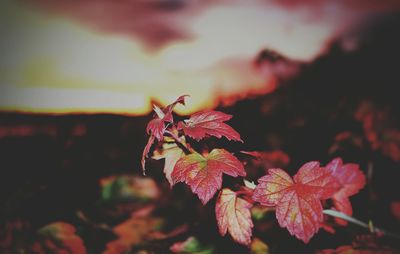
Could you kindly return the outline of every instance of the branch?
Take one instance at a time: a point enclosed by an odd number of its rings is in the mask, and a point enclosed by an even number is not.
[[[181,148],[186,155],[190,154],[191,152],[187,146],[179,140],[179,137],[174,133],[167,130],[166,129],[164,133],[170,135],[170,137],[172,137],[179,148]]]
[[[327,209],[323,211],[324,214],[339,218],[347,221],[357,225],[368,229],[372,232],[382,233],[383,234],[387,236],[389,236],[393,238],[400,239],[400,235],[393,233],[377,227],[372,227],[368,224],[364,222],[352,217],[340,212],[339,212],[335,210]]]

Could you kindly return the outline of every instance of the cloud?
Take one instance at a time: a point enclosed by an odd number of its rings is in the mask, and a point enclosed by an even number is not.
[[[271,14],[270,9],[286,9],[286,18],[291,20],[291,14],[305,13],[309,21],[327,23],[327,22],[336,23],[336,26],[345,26],[362,16],[379,13],[400,8],[400,2],[396,0],[362,0],[328,0],[324,1],[316,0],[256,0],[252,1],[244,0],[142,0],[85,0],[65,1],[43,0],[25,0],[25,2],[56,15],[66,15],[100,31],[133,37],[142,42],[144,46],[150,49],[159,49],[175,41],[188,40],[194,39],[191,27],[192,23],[213,8],[230,8],[234,6],[256,7],[267,15]],[[225,17],[221,16],[216,21],[224,23],[231,29]]]
[[[105,112],[141,114],[151,109],[149,103],[153,97],[167,104],[181,94],[193,94],[187,112],[215,106],[220,98],[245,97],[249,94],[261,94],[271,91],[275,86],[277,72],[281,76],[295,75],[297,66],[263,64],[259,69],[254,67],[254,60],[261,51],[267,48],[282,54],[289,59],[311,62],[323,52],[330,41],[356,23],[368,8],[376,10],[375,4],[360,10],[353,1],[321,1],[320,5],[311,0],[299,3],[294,1],[236,0],[229,1],[225,0],[173,0],[85,0],[65,1],[43,0],[25,0],[25,4],[13,1],[2,2],[0,12],[0,47],[2,57],[0,61],[0,109],[48,112]]]

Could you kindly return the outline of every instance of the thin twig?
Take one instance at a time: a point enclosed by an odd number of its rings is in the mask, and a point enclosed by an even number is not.
[[[186,155],[191,153],[191,152],[187,146],[179,140],[179,137],[174,133],[170,131],[167,130],[163,133],[170,135],[170,137],[174,139],[174,141],[177,145],[180,149],[181,148]]]
[[[371,229],[371,227],[366,223],[357,219],[340,212],[334,210],[328,209],[327,209],[323,211],[324,214],[339,218],[347,221],[362,227],[369,229]],[[392,238],[400,239],[400,235],[393,233],[377,227],[373,227],[373,232],[381,233],[387,236],[394,237]]]

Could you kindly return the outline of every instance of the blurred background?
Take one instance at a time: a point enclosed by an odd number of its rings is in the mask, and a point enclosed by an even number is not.
[[[366,221],[371,220],[383,227],[399,232],[400,220],[399,178],[400,146],[398,87],[400,83],[400,2],[396,0],[329,0],[325,1],[309,0],[215,0],[76,0],[70,1],[38,0],[3,0],[0,4],[0,208],[0,249],[6,253],[20,253],[24,246],[31,245],[37,230],[55,221],[65,221],[75,226],[89,253],[102,253],[116,233],[101,226],[105,223],[111,228],[126,219],[132,211],[157,200],[162,205],[157,209],[170,228],[189,221],[195,225],[188,230],[206,243],[216,239],[216,250],[229,250],[233,253],[248,253],[247,249],[233,244],[228,237],[219,237],[213,221],[213,206],[199,207],[198,200],[182,185],[171,191],[162,173],[162,161],[149,161],[148,178],[141,178],[140,156],[147,140],[145,130],[147,122],[152,119],[152,104],[165,106],[184,94],[190,95],[185,106],[179,105],[175,109],[179,119],[194,112],[209,109],[217,109],[235,116],[229,123],[241,134],[244,144],[211,139],[209,147],[225,147],[233,152],[258,150],[268,152],[264,166],[249,164],[249,180],[255,180],[266,172],[264,168],[284,162],[287,171],[293,174],[306,161],[317,160],[325,164],[340,155],[345,161],[359,163],[369,182],[368,187],[352,199],[355,215]],[[339,228],[335,236],[322,231],[309,245],[302,244],[275,225],[267,217],[255,231],[274,253],[312,252],[351,243],[360,230]],[[150,246],[148,253],[168,253],[170,242]],[[154,192],[144,194],[139,191],[141,184]],[[178,212],[183,215],[179,220],[168,217]],[[118,195],[131,197],[121,204]],[[397,246],[389,240],[384,246]],[[53,253],[50,248],[44,253]]]

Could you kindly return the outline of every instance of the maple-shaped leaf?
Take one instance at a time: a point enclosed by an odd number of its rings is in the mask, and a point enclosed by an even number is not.
[[[174,108],[177,104],[181,104],[185,105],[185,97],[189,96],[188,95],[184,95],[182,96],[181,96],[172,103],[168,105],[163,109],[161,109],[157,106],[153,104],[153,110],[154,110],[156,114],[155,118],[151,120],[148,124],[146,128],[147,133],[152,135],[155,136],[160,142],[163,138],[164,132],[166,128],[165,122],[169,123],[173,122],[173,119],[172,112]]]
[[[243,142],[240,137],[240,134],[237,132],[230,126],[224,123],[225,121],[230,120],[233,116],[217,111],[206,111],[204,112],[199,112],[194,114],[187,120],[178,123],[178,128],[183,130],[185,134],[197,140],[198,141],[204,138],[208,135],[217,137],[218,138],[225,137],[229,140],[233,140]]]
[[[237,194],[230,189],[224,188],[220,193],[218,197],[215,210],[216,214],[217,222],[220,234],[223,236],[228,232],[236,242],[245,245],[249,245],[251,242],[253,223],[251,217],[251,213],[250,209],[253,205],[248,201],[237,196]]]
[[[164,143],[162,147],[162,148],[161,152],[155,151],[153,156],[152,158],[157,160],[161,159],[165,159],[164,168],[164,173],[167,179],[172,187],[173,183],[171,175],[174,168],[178,160],[185,155],[184,151],[175,144],[177,143]],[[184,136],[179,140],[183,143],[184,143]]]
[[[330,171],[340,184],[340,189],[332,196],[333,203],[336,209],[337,210],[346,214],[350,216],[352,215],[352,208],[351,203],[348,197],[358,193],[358,191],[364,187],[366,183],[365,177],[363,173],[359,168],[358,164],[351,163],[343,164],[343,161],[339,158],[334,158],[325,168]],[[341,219],[335,218],[336,222],[341,225],[347,225],[347,221]]]
[[[247,175],[242,164],[237,158],[227,151],[223,149],[213,149],[208,155],[204,156],[198,153],[193,153],[180,158],[176,164],[171,176],[174,185],[176,182],[184,182],[190,186],[193,193],[197,194],[203,204],[206,204],[214,195],[217,190],[221,188],[222,182],[222,174],[224,173],[234,177]]]
[[[62,222],[56,222],[45,226],[38,231],[38,241],[33,244],[32,249],[33,253],[43,254],[46,253],[61,253],[82,254],[86,254],[86,249],[81,238],[75,234],[76,230],[75,227],[70,224]]]
[[[292,179],[286,172],[279,168],[269,169],[267,175],[258,180],[259,183],[253,193],[253,200],[259,202],[264,206],[276,206],[276,217],[281,227],[286,227],[291,234],[307,243],[318,230],[323,219],[322,207],[320,199],[326,199],[332,196],[338,188],[338,183],[328,170],[319,166],[319,162],[310,162],[303,165]]]

